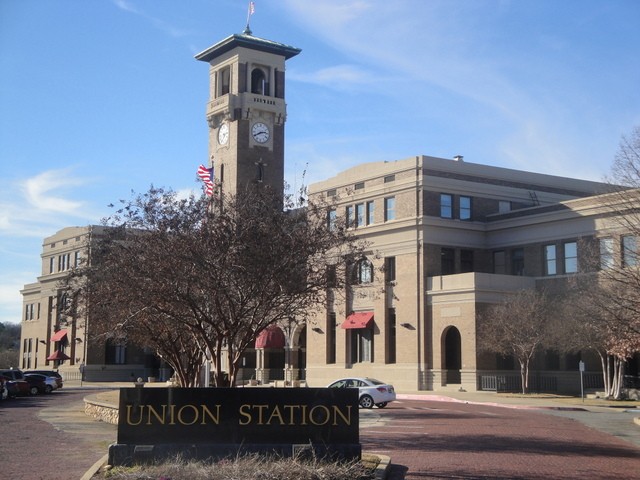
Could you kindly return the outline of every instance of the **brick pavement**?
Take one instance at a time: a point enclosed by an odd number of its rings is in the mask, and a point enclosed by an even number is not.
[[[640,449],[629,443],[607,434],[591,429],[576,421],[534,411],[458,403],[401,400],[378,412],[380,418],[377,424],[361,430],[361,442],[365,451],[391,456],[392,466],[387,480],[444,478],[475,479],[640,479]]]
[[[85,390],[63,389],[48,395],[40,395],[33,397],[22,397],[0,402],[0,478],[16,480],[79,480],[91,466],[107,452],[108,445],[116,439],[116,426],[95,421],[84,414],[84,404],[82,399],[89,393]]]

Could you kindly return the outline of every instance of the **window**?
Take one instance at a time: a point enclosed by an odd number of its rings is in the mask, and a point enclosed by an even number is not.
[[[440,194],[440,214],[441,218],[453,218],[453,200],[452,195],[446,194]]]
[[[75,251],[77,252],[74,252],[74,267],[78,267],[80,264],[81,255],[79,251]]]
[[[474,254],[473,250],[460,250],[461,273],[474,272]]]
[[[600,242],[600,268],[604,270],[605,269],[610,269],[614,267],[614,245],[613,238],[601,238],[599,244]]]
[[[505,251],[497,251],[493,253],[493,273],[498,274],[506,274],[506,270]]]
[[[349,330],[350,343],[351,345],[350,351],[351,363],[373,362],[373,333],[372,329],[368,328],[366,329],[353,329]]]
[[[251,93],[262,95],[269,95],[269,90],[268,86],[267,77],[264,71],[260,68],[253,68],[251,75]]]
[[[26,321],[35,319],[34,318],[34,304],[26,304],[25,309],[25,319]]]
[[[449,275],[455,273],[455,250],[450,248],[441,248],[441,275]]]
[[[105,364],[126,364],[126,345],[120,343],[116,343],[111,340],[108,340],[105,346]]]
[[[387,327],[388,335],[387,362],[388,363],[392,364],[396,363],[396,350],[397,352],[396,343],[396,311],[393,307],[388,309],[388,315],[387,313],[388,321]]]
[[[506,213],[511,211],[511,202],[509,201],[502,201],[502,200],[498,202],[498,213]]]
[[[346,209],[346,224],[347,228],[350,228],[354,226],[354,210],[353,206],[347,206]]]
[[[374,221],[375,205],[373,201],[368,201],[366,204],[367,224],[368,225],[370,225],[374,223]]]
[[[335,189],[331,189],[327,191],[327,197],[335,197],[337,193],[337,190]]]
[[[384,199],[385,217],[385,221],[395,220],[395,197],[389,197]]]
[[[363,182],[359,182],[355,184],[354,187],[355,190],[359,190],[364,189],[365,185],[365,183]]]
[[[58,271],[65,271],[69,269],[70,267],[70,253],[65,254],[61,255],[58,258]]]
[[[637,245],[636,236],[627,235],[623,236],[621,241],[622,245],[621,252],[622,250],[622,266],[625,267],[637,266],[638,264]]]
[[[471,206],[471,197],[465,196],[461,196],[459,200],[460,201],[459,208],[459,216],[460,220],[471,220],[471,213],[472,215]]]
[[[547,245],[544,247],[545,275],[557,275],[556,252],[556,245]]]
[[[384,177],[384,183],[390,183],[395,181],[395,175],[388,175]]]
[[[365,205],[361,203],[362,204],[356,204],[356,226],[359,227],[365,226]]]
[[[368,259],[364,258],[357,262],[356,267],[356,283],[361,284],[371,283],[373,280],[373,265]]]
[[[577,273],[578,269],[577,254],[577,242],[568,242],[564,244],[564,273]]]
[[[225,95],[229,93],[230,89],[230,67],[222,69],[219,73],[219,80],[218,78],[219,84],[219,96]]]
[[[332,288],[336,287],[337,283],[337,274],[336,265],[328,265],[326,270],[327,282],[327,287]]]
[[[55,269],[55,257],[50,257],[49,262],[49,273],[54,273]]]
[[[511,264],[512,262],[512,275],[524,276],[524,249],[521,248],[512,250]]]
[[[385,282],[392,282],[396,280],[396,257],[385,257]]]
[[[327,224],[328,228],[332,231],[335,230],[336,226],[337,213],[335,209],[330,209],[327,215]]]
[[[336,362],[336,312],[329,312],[327,318],[327,324],[326,329],[327,333],[326,338],[326,364],[335,364]]]

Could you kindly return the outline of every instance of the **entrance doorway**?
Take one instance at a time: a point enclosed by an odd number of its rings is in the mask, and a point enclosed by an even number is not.
[[[445,378],[446,384],[461,384],[461,375],[460,370],[462,366],[461,355],[461,336],[459,330],[455,327],[452,326],[443,332],[443,353],[442,357],[443,363],[442,367],[446,372],[446,376]]]

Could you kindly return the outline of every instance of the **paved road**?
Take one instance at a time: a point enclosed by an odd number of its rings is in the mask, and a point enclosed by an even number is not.
[[[107,452],[108,445],[116,440],[116,427],[102,422],[96,422],[84,414],[84,404],[82,400],[90,391],[64,388],[49,395],[40,395],[33,397],[22,397],[0,402],[0,478],[16,480],[79,480],[89,468]]]
[[[614,409],[600,409],[596,411],[563,411],[539,410],[425,400],[400,400],[383,409],[361,410],[361,441],[365,452],[378,453],[390,456],[393,464],[387,480],[462,479],[640,479],[640,426],[633,426],[631,418],[639,413],[625,414]],[[107,452],[108,445],[116,439],[116,426],[94,421],[84,414],[82,399],[89,394],[101,391],[73,388],[65,388],[50,395],[15,399],[0,403],[0,478],[35,480],[79,480],[86,471]],[[614,432],[626,439],[617,438],[593,428]]]
[[[362,414],[364,427],[361,431],[361,442],[365,451],[387,455],[393,460],[388,480],[415,479],[612,479],[640,479],[640,448],[632,443],[596,430],[570,418],[557,416],[559,412],[501,407],[437,401],[414,401],[402,400],[391,404],[384,410],[375,409]]]

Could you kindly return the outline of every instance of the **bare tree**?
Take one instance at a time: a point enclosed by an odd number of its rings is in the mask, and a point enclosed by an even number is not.
[[[502,303],[488,307],[485,313],[479,318],[478,343],[480,350],[505,355],[513,355],[519,362],[521,375],[522,393],[527,393],[529,386],[529,367],[531,360],[538,351],[545,347],[548,337],[550,302],[548,295],[542,291],[525,289],[516,292],[505,299]]]
[[[83,280],[93,330],[106,335],[119,335],[154,348],[178,373],[181,385],[195,384],[195,367],[206,358],[213,363],[215,385],[224,385],[226,374],[230,384],[234,386],[243,351],[253,346],[257,336],[268,326],[283,321],[305,322],[313,317],[314,307],[322,303],[327,288],[346,275],[327,275],[328,270],[344,269],[363,249],[345,228],[328,228],[326,206],[309,202],[304,208],[293,209],[294,205],[275,194],[266,188],[252,188],[237,196],[224,196],[213,210],[205,198],[178,199],[174,192],[151,188],[147,193],[125,202],[106,223],[110,227],[93,250],[92,266],[80,270],[75,277]],[[70,284],[74,292],[81,293],[82,289]]]

